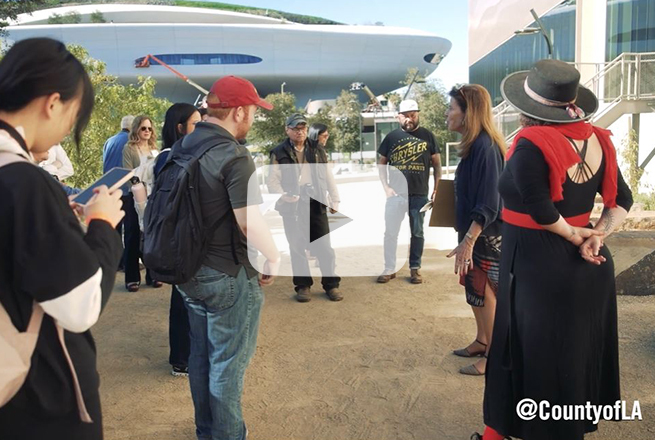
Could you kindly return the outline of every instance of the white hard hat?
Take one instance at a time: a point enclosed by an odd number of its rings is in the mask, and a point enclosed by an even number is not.
[[[415,111],[419,111],[418,103],[415,100],[409,99],[402,101],[399,106],[399,113],[402,113]]]

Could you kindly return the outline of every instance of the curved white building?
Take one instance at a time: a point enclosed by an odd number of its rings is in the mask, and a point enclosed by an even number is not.
[[[427,32],[403,28],[378,26],[322,25],[304,25],[262,16],[199,8],[149,5],[98,4],[54,8],[23,15],[8,29],[9,39],[14,41],[37,36],[45,36],[84,46],[92,57],[105,61],[108,73],[118,76],[123,83],[134,83],[139,75],[149,75],[157,80],[157,93],[174,101],[194,101],[199,92],[156,63],[145,69],[135,68],[135,62],[149,54],[156,56],[207,89],[219,77],[230,74],[246,77],[254,83],[262,95],[280,91],[284,82],[284,91],[296,94],[298,105],[304,105],[310,100],[333,99],[353,82],[364,82],[378,95],[398,88],[408,69],[414,67],[431,72],[437,67],[430,60],[439,60],[448,53],[451,47],[450,41]],[[73,10],[82,16],[82,24],[50,25],[46,21],[53,13],[64,15]],[[90,23],[90,16],[98,10],[108,23]]]

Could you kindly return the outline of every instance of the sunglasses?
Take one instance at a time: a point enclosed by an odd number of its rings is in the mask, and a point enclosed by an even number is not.
[[[463,90],[467,85],[468,84],[463,84],[456,88],[456,89],[459,94],[465,99],[465,96]]]
[[[153,131],[151,127],[147,127],[143,126],[145,127],[140,127],[140,131],[147,131],[151,132]]]

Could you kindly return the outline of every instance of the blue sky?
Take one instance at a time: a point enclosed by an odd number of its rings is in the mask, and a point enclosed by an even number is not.
[[[468,82],[468,0],[411,0],[407,1],[373,0],[248,0],[231,1],[221,0],[221,2],[240,5],[274,9],[294,13],[317,16],[348,24],[373,24],[380,21],[388,26],[407,27],[427,31],[448,39],[453,43],[452,49],[433,75],[441,80],[447,89],[456,83]]]

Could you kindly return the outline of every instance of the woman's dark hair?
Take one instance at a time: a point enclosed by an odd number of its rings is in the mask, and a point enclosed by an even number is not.
[[[460,91],[462,90],[464,86],[460,86],[458,87],[454,86],[449,92],[448,95],[455,100],[462,111],[464,113],[466,113],[467,109],[467,103],[462,92]]]
[[[94,90],[88,75],[79,60],[68,51],[63,43],[49,38],[30,38],[15,43],[0,62],[0,110],[7,112],[16,112],[27,106],[35,99],[55,93],[59,93],[62,102],[66,102],[81,95],[81,101],[74,130],[74,142],[79,145],[82,133],[90,120],[94,102]]]
[[[521,113],[519,117],[520,126],[523,127],[540,126],[544,126],[557,125],[557,124],[549,122],[536,119]]]
[[[319,135],[327,131],[328,127],[324,124],[320,123],[314,123],[309,127],[308,138],[312,143],[316,143],[317,145]]]
[[[195,106],[185,103],[175,103],[166,111],[164,125],[162,129],[162,149],[171,148],[175,142],[186,134],[186,133],[178,131],[178,124],[185,126],[190,117],[199,110]]]
[[[206,115],[208,114],[207,108],[203,107],[197,109],[200,114],[201,118]]]

